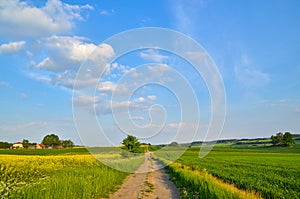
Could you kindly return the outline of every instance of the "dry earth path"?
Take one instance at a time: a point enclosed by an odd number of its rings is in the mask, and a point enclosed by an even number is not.
[[[164,169],[158,169],[162,167],[159,162],[155,160],[150,157],[150,153],[145,154],[145,161],[139,168],[136,173],[129,175],[121,186],[119,190],[114,193],[109,197],[112,199],[171,199],[169,198],[175,199],[179,199],[180,195],[175,185],[169,180],[169,176]]]

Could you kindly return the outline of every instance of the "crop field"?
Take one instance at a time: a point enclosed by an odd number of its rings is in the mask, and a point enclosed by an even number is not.
[[[297,146],[293,149],[287,149],[286,152],[282,152],[277,148],[264,148],[232,149],[224,147],[216,147],[204,158],[198,158],[199,148],[192,148],[186,152],[174,163],[167,168],[176,184],[183,191],[187,198],[198,198],[194,195],[206,195],[207,197],[218,198],[288,198],[293,199],[300,198],[300,154]],[[250,193],[239,193],[235,189],[243,190]],[[224,185],[232,185],[236,188],[224,188]],[[215,185],[221,184],[217,190]],[[203,179],[199,181],[200,177]]]
[[[199,147],[191,147],[175,162],[166,167],[171,179],[175,183],[183,198],[278,198],[295,199],[300,198],[300,163],[299,142],[292,148],[252,147],[247,146],[237,147],[218,145],[204,158],[198,158]],[[129,174],[118,170],[136,170],[144,161],[144,156],[136,156],[124,159],[115,149],[108,148],[93,148],[88,150],[84,148],[78,148],[58,150],[0,150],[0,198],[106,198],[120,186]],[[169,151],[155,151],[152,156],[166,162],[172,156],[178,156],[178,150],[175,146]],[[95,157],[103,160],[114,165],[116,169],[111,168],[97,161]],[[94,156],[90,155],[88,151],[93,151]]]
[[[107,197],[109,193],[115,190],[121,184],[123,180],[128,174],[127,173],[112,169],[98,162],[92,155],[82,154],[73,155],[74,153],[68,154],[50,155],[48,154],[50,150],[42,150],[37,152],[39,153],[43,152],[47,154],[43,156],[39,155],[10,155],[4,154],[0,155],[0,192],[1,198],[98,198]],[[141,157],[136,157],[132,159],[120,161],[123,167],[131,167],[138,168],[140,164],[145,160]],[[104,158],[116,160],[116,154],[104,154]],[[18,153],[22,153],[22,151],[18,151]]]

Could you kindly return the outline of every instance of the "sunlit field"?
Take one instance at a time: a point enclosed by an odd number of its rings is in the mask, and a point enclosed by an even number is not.
[[[300,162],[299,143],[292,148],[256,147],[231,148],[228,146],[217,145],[205,158],[199,158],[199,147],[192,147],[174,163],[169,165],[167,169],[171,175],[173,180],[181,191],[182,195],[187,198],[196,198],[200,196],[211,198],[288,198],[292,199],[296,198],[300,198]],[[166,155],[158,152],[158,156],[163,160],[169,159]],[[167,155],[172,157],[172,151]]]
[[[128,173],[123,172],[109,168],[96,160],[92,155],[84,154],[74,154],[74,150],[69,150],[70,154],[66,154],[67,150],[63,151],[53,150],[33,150],[29,153],[37,152],[38,154],[43,153],[48,155],[21,155],[21,153],[28,153],[30,151],[20,150],[8,153],[18,153],[18,155],[8,155],[4,154],[0,155],[0,194],[2,198],[42,198],[69,198],[97,198],[108,197],[109,193],[113,192],[121,184]],[[135,158],[131,160],[124,160],[115,154],[102,154],[103,158],[115,160],[118,158],[123,167],[129,166],[132,168],[138,168],[143,161],[142,157]],[[50,155],[54,152],[56,155]]]

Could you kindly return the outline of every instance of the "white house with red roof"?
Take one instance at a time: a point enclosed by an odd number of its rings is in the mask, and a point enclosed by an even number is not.
[[[12,149],[15,149],[24,148],[22,142],[17,142],[12,145]]]

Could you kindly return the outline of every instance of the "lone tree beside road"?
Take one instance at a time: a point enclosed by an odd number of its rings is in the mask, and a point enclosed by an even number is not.
[[[124,149],[130,152],[135,153],[141,153],[142,151],[142,149],[140,147],[141,144],[140,143],[136,137],[131,135],[128,135],[127,138],[123,139],[122,144],[124,145]]]
[[[275,135],[277,136],[272,135],[271,138],[273,146],[285,146],[290,147],[294,145],[295,143],[293,135],[289,132],[285,132],[284,134],[280,132]]]

